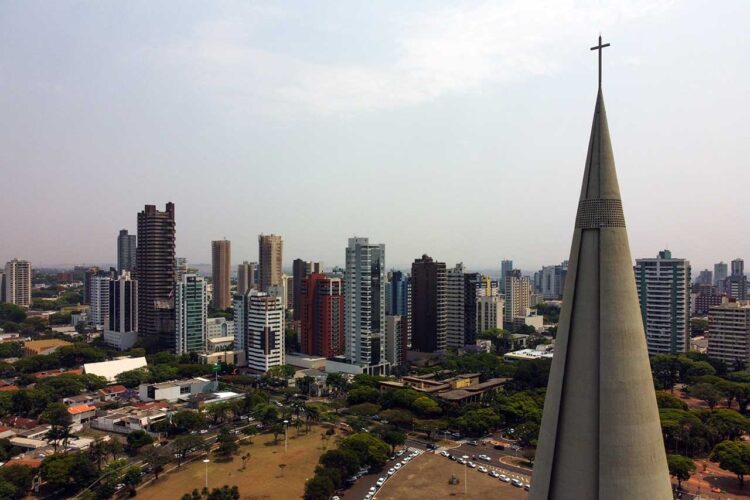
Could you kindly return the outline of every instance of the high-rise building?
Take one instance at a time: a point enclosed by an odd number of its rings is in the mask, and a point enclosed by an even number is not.
[[[707,314],[712,306],[722,305],[726,297],[726,294],[720,293],[715,286],[708,284],[694,284],[691,290],[692,309],[691,313],[700,315]]]
[[[446,271],[446,347],[456,349],[463,348],[465,344],[465,312],[464,267],[462,263],[458,263],[455,267]]]
[[[117,272],[119,273],[123,271],[133,271],[135,268],[136,262],[137,240],[136,235],[130,235],[126,229],[121,229],[117,239]]]
[[[669,249],[658,253],[656,258],[636,259],[635,276],[644,326],[650,355],[685,352],[689,349],[690,333],[690,294],[691,270],[689,260],[673,258]]]
[[[245,261],[238,266],[237,290],[237,294],[242,295],[246,294],[246,292],[257,287],[256,278],[258,264],[255,262],[249,262]]]
[[[5,296],[6,290],[6,283],[5,279],[4,266],[3,268],[0,272],[0,303],[6,302]]]
[[[23,307],[30,307],[32,303],[31,299],[32,283],[32,267],[29,261],[14,259],[5,264],[4,273],[5,289],[4,298],[5,302],[11,303]]]
[[[408,280],[408,276],[401,271],[392,271],[390,274],[390,280],[387,287],[390,289],[387,311],[390,315],[406,316],[406,313],[409,306],[407,287]]]
[[[730,301],[725,299],[722,304],[711,307],[709,312],[708,345],[707,353],[711,358],[721,360],[731,369],[745,370],[750,362],[750,301]]]
[[[725,292],[725,281],[728,276],[728,268],[727,264],[722,261],[714,265],[714,285],[718,288],[719,292]]]
[[[109,294],[108,319],[105,325],[103,336],[104,342],[111,347],[121,350],[128,350],[134,345],[137,339],[138,326],[137,305],[137,282],[133,280],[130,272],[122,271],[116,279],[109,279]]]
[[[261,234],[259,237],[259,287],[260,291],[266,292],[271,285],[282,285],[282,276],[283,272],[282,268],[283,260],[283,241],[281,236],[275,235],[265,235]]]
[[[302,281],[307,277],[313,273],[323,273],[322,264],[318,262],[305,261],[301,259],[295,259],[293,262],[293,282],[291,300],[293,312],[293,318],[296,322],[301,319],[302,311],[301,313],[302,303],[301,295],[302,291]]]
[[[109,295],[110,291],[110,281],[116,277],[116,273],[113,269],[110,273],[100,271],[91,277],[90,282],[90,308],[88,314],[88,322],[98,328],[103,327],[108,323],[110,299]]]
[[[475,345],[477,335],[479,332],[477,321],[476,309],[477,299],[482,293],[484,281],[479,273],[464,273],[464,334],[463,345]]]
[[[230,292],[231,286],[231,242],[225,239],[223,240],[212,241],[212,285],[213,289],[212,302],[212,308],[219,310],[224,310],[231,307],[231,296]]]
[[[423,352],[433,352],[444,351],[447,346],[446,334],[447,330],[446,301],[446,268],[445,263],[435,261],[428,255],[424,255],[413,262],[411,275],[412,281],[412,349]]]
[[[396,368],[401,366],[405,366],[406,362],[407,347],[406,328],[406,321],[404,317],[395,315],[386,315],[386,359],[392,368]]]
[[[176,276],[175,267],[175,206],[169,201],[164,212],[158,211],[154,205],[147,205],[138,215],[136,263],[136,277],[138,285],[138,303],[139,333],[150,338],[158,337],[160,343],[163,348],[171,351],[175,350],[174,285]]]
[[[731,274],[725,281],[725,285],[724,290],[729,296],[738,300],[744,300],[748,298],[748,294],[747,277],[744,272],[744,261],[740,258],[731,261]]]
[[[597,100],[570,256],[562,307],[534,464],[534,473],[529,500],[567,499],[600,499],[615,500],[640,499],[667,500],[673,497],[658,410],[637,298],[625,222],[602,95],[600,87]]]
[[[378,375],[387,373],[388,369],[385,352],[385,244],[370,244],[368,238],[350,238],[345,252],[344,307],[345,356],[351,363],[359,365],[368,374]]]
[[[175,283],[175,316],[176,320],[175,353],[179,355],[192,352],[205,352],[207,337],[206,332],[207,310],[207,289],[205,279],[194,274],[185,274],[180,282]]]
[[[187,259],[183,257],[175,257],[175,282],[181,282],[184,276],[190,272]]]
[[[532,290],[531,282],[528,276],[523,276],[520,270],[514,269],[506,273],[504,278],[505,286],[505,305],[504,322],[511,324],[514,318],[524,317],[528,315],[530,307],[530,301]]]
[[[479,332],[496,329],[503,329],[504,299],[497,292],[488,294],[483,294],[477,297],[476,304],[476,318],[477,327]]]
[[[342,280],[338,278],[330,278],[320,272],[313,272],[301,281],[299,309],[301,314],[300,343],[302,353],[330,358],[343,355],[345,350],[344,331],[344,299],[342,287]]]
[[[563,294],[565,277],[567,272],[567,261],[561,264],[553,266],[544,266],[539,273],[540,280],[537,289],[542,295],[544,299],[555,300],[561,299]]]
[[[92,283],[92,279],[100,273],[101,271],[99,267],[93,266],[88,268],[84,271],[83,280],[83,304],[91,304]]]
[[[505,294],[505,278],[506,274],[513,270],[513,260],[501,260],[501,271],[499,280],[499,284],[501,293]]]
[[[703,285],[708,285],[713,286],[713,272],[707,269],[704,270],[700,271],[698,276],[695,281],[696,284]]]
[[[264,373],[273,366],[282,366],[285,362],[284,333],[284,306],[280,297],[270,295],[266,293],[250,290],[245,296],[239,297],[235,302],[235,336],[237,340],[236,347],[243,346],[246,352],[248,368]]]

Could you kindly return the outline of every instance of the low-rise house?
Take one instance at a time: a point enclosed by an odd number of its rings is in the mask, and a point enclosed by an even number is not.
[[[88,404],[79,404],[68,407],[68,412],[71,418],[71,423],[74,425],[79,424],[83,424],[88,422],[95,417],[96,411],[96,407]]]
[[[100,400],[99,399],[98,395],[90,393],[85,393],[79,395],[63,398],[62,402],[66,405],[70,407],[78,405],[90,405]]]
[[[0,419],[0,424],[15,429],[22,431],[33,429],[39,425],[37,420],[23,417],[15,416],[11,416]]]
[[[511,363],[526,360],[552,359],[554,352],[553,346],[541,344],[534,349],[523,349],[516,351],[509,352],[503,355],[503,361]]]
[[[72,345],[70,342],[59,339],[47,339],[43,340],[35,340],[24,342],[24,356],[45,355],[51,354],[62,347]]]
[[[35,378],[40,379],[51,377],[55,377],[64,374],[72,374],[79,375],[83,373],[83,369],[81,368],[68,369],[62,368],[57,369],[49,370],[44,371],[36,372],[32,374]]]
[[[16,433],[12,428],[5,426],[0,426],[0,439],[6,439],[16,435]]]
[[[311,377],[313,380],[310,385],[308,393],[305,395],[312,395],[318,397],[322,397],[328,393],[327,378],[328,374],[322,370],[311,368],[296,371],[293,377],[296,385],[298,379],[302,379],[305,377]]]
[[[114,410],[108,411],[92,420],[90,426],[94,428],[105,431],[126,434],[137,430],[141,430],[150,432],[153,425],[158,422],[167,419],[169,413],[167,409],[162,407],[140,408],[129,406]]]
[[[28,450],[34,450],[40,448],[46,447],[49,443],[45,440],[36,438],[28,438],[20,436],[15,436],[11,438],[10,437],[9,441],[11,445]]]
[[[132,392],[135,392],[128,389],[122,385],[114,385],[103,388],[98,391],[99,397],[100,395],[100,400],[105,402],[119,399],[125,397]]]
[[[190,396],[202,393],[214,392],[216,389],[216,383],[208,379],[200,377],[187,380],[181,380],[150,384],[141,384],[138,390],[141,401],[166,401],[170,402],[185,401],[189,400]]]

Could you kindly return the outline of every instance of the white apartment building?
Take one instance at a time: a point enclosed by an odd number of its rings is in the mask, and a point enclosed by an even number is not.
[[[463,348],[465,336],[465,298],[464,267],[462,263],[458,263],[455,267],[446,271],[446,313],[447,319],[446,338],[447,348]]]
[[[235,333],[235,328],[234,321],[221,317],[209,318],[206,322],[206,335],[208,340],[221,337],[234,337]]]
[[[235,324],[237,328],[235,338],[242,337],[242,341],[237,344],[245,347],[248,368],[262,372],[266,372],[269,368],[285,364],[284,329],[284,305],[281,298],[265,293],[251,290],[243,297],[235,302]]]
[[[137,281],[132,279],[130,272],[124,270],[116,280],[109,280],[108,303],[108,316],[105,322],[103,336],[105,344],[120,350],[130,349],[136,343],[138,330]]]
[[[184,274],[181,281],[175,283],[175,354],[183,354],[193,352],[199,353],[204,351],[206,347],[206,328],[208,299],[206,283],[203,277],[192,274]]]
[[[345,254],[346,265],[344,281],[344,309],[345,355],[350,362],[359,366],[367,373],[376,375],[387,373],[388,367],[385,352],[385,288],[386,284],[385,267],[385,244],[370,244],[368,238],[349,238]]]
[[[730,369],[745,369],[750,359],[750,301],[736,301],[730,302],[725,300],[721,305],[711,307],[709,311],[709,322],[707,354],[711,357],[725,362]]]
[[[503,328],[503,316],[505,303],[502,297],[495,293],[491,295],[481,295],[477,296],[476,310],[477,320],[477,326],[478,332],[483,332],[487,330]]]
[[[109,303],[110,281],[110,275],[102,273],[91,276],[90,281],[90,307],[88,317],[90,323],[98,328],[103,328],[108,320],[109,314]]]
[[[4,298],[6,302],[29,308],[31,306],[32,276],[32,267],[29,261],[14,259],[6,263],[4,272],[5,288]]]
[[[527,316],[530,305],[530,301],[532,289],[531,282],[528,276],[523,276],[520,270],[510,270],[505,275],[505,305],[504,322],[511,324],[514,318]]]
[[[650,355],[685,352],[689,349],[690,331],[689,313],[690,309],[691,270],[689,261],[673,257],[669,250],[659,251],[656,258],[637,259],[635,269],[636,287],[638,291],[641,311]]]

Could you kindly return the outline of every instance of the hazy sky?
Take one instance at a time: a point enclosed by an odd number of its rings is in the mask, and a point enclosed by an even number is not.
[[[522,269],[557,263],[568,256],[596,91],[596,55],[589,50],[600,30],[611,45],[604,53],[604,89],[633,257],[653,256],[666,246],[698,268],[739,256],[750,259],[750,170],[748,1],[480,1],[182,2],[16,1],[0,2],[0,130],[0,262],[16,256],[38,265],[115,262],[115,237],[121,227],[135,231],[136,213],[146,204],[176,203],[177,253],[195,263],[210,262],[210,239],[231,239],[233,261],[257,260],[257,233],[283,234],[286,266],[296,257],[342,265],[347,238],[357,234],[385,244],[388,266],[404,266],[424,252],[451,265],[461,260],[470,268],[499,267],[499,260],[510,256]]]

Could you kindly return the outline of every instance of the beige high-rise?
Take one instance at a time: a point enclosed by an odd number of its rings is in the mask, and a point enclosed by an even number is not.
[[[666,500],[672,498],[671,488],[643,326],[635,284],[631,257],[602,94],[599,90],[564,290],[563,301],[535,462],[530,495],[530,500],[641,500]]]
[[[23,260],[14,259],[6,263],[4,271],[5,285],[5,301],[23,307],[31,307],[32,273],[31,263]]]
[[[224,240],[212,241],[212,281],[213,285],[212,308],[219,310],[224,310],[232,306],[230,291],[231,283],[231,242],[225,239]]]
[[[260,291],[265,292],[271,285],[282,285],[282,276],[283,242],[282,237],[277,235],[265,235],[261,234],[259,237],[259,287]]]

